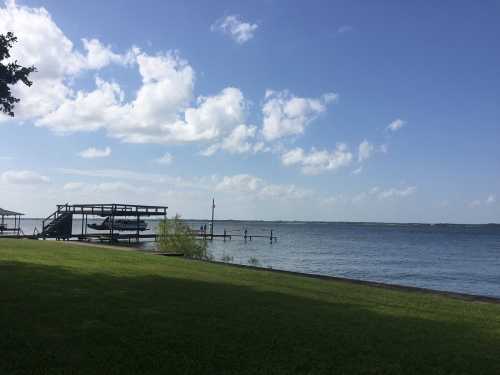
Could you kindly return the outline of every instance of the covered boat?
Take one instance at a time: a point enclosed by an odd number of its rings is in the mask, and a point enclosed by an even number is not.
[[[98,224],[97,223],[87,224],[88,227],[95,230],[111,230],[112,227],[116,231],[144,231],[148,229],[147,224],[144,220],[140,220],[116,219],[112,222],[110,217],[107,217],[102,223]]]

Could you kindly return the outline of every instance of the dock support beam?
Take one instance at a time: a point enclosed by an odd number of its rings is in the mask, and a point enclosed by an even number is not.
[[[213,197],[212,203],[212,207],[211,224],[211,240],[215,239],[214,238],[214,214],[215,204],[214,199]]]

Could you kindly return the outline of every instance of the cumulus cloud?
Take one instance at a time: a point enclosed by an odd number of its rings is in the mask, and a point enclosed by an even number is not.
[[[47,183],[51,180],[47,177],[37,173],[37,172],[27,170],[23,170],[19,171],[10,170],[2,173],[1,178],[2,182],[7,184],[24,185],[33,185]]]
[[[215,186],[215,190],[231,193],[242,194],[258,198],[287,199],[302,199],[313,195],[313,192],[309,190],[299,188],[294,185],[289,185],[271,184],[260,178],[252,175],[244,174],[238,174],[240,175],[228,176],[224,176],[220,182]]]
[[[111,136],[130,143],[154,143],[165,144],[193,142],[216,142],[228,138],[220,147],[229,150],[240,150],[247,146],[242,140],[253,136],[255,129],[245,124],[247,113],[247,102],[239,89],[231,87],[226,88],[216,95],[198,98],[194,107],[189,105],[193,96],[194,72],[190,65],[175,54],[152,56],[140,53],[137,57],[137,63],[143,82],[134,100],[130,102],[124,102],[124,93],[118,84],[96,79],[96,90],[89,92],[78,92],[74,99],[68,99],[58,108],[37,121],[38,125],[47,127],[59,133],[69,133],[79,131],[93,131],[103,128]]]
[[[304,174],[313,175],[328,171],[332,171],[349,165],[353,158],[352,153],[348,151],[347,145],[341,143],[337,145],[335,150],[331,152],[326,150],[317,150],[313,148],[309,153],[306,152],[300,147],[290,150],[282,154],[281,158],[283,165],[287,166],[298,165]]]
[[[401,129],[406,123],[406,122],[400,119],[395,119],[397,120],[392,121],[387,127],[388,130],[393,131],[393,132]]]
[[[107,147],[103,149],[98,149],[94,147],[89,148],[82,151],[78,154],[80,157],[88,159],[101,158],[110,156],[112,151],[110,147]]]
[[[494,194],[490,194],[487,198],[485,202],[487,204],[492,204],[496,202],[496,196]]]
[[[128,51],[126,54],[122,55],[113,52],[111,46],[105,46],[97,39],[89,39],[83,38],[82,41],[84,48],[87,52],[82,63],[82,69],[100,69],[111,64],[127,65],[135,63],[135,55],[133,50]]]
[[[96,39],[83,39],[83,52],[76,50],[71,42],[58,27],[44,8],[21,7],[12,2],[0,9],[0,28],[14,31],[20,37],[13,56],[27,64],[35,64],[39,70],[28,95],[19,93],[22,100],[18,109],[20,119],[33,118],[37,126],[45,127],[59,134],[105,130],[108,135],[130,143],[170,143],[203,142],[211,144],[216,148],[239,154],[253,149],[254,145],[248,140],[256,134],[256,128],[246,124],[247,102],[240,90],[230,86],[211,96],[201,96],[194,101],[195,72],[192,67],[174,51],[151,56],[134,47],[123,55],[113,52],[110,46],[106,46]],[[143,82],[132,99],[126,101],[124,92],[118,83],[96,78],[94,89],[89,91],[72,89],[68,82],[81,71],[87,69],[100,69],[111,64],[128,65],[135,64]],[[20,85],[20,89],[28,91]]]
[[[95,184],[79,182],[69,182],[64,185],[63,188],[65,191],[76,192],[80,192],[85,194],[106,193],[128,192],[133,193],[143,193],[147,191],[147,188],[140,186],[136,186],[126,183],[118,181],[112,182],[106,182]]]
[[[396,197],[404,197],[409,196],[415,193],[416,191],[416,187],[414,186],[410,186],[403,188],[399,189],[395,188],[391,188],[380,192],[378,196],[379,199],[386,199]]]
[[[265,96],[265,101],[262,108],[263,118],[263,124],[262,133],[267,142],[287,136],[302,134],[307,126],[320,114],[326,111],[327,105],[336,101],[338,96],[333,93],[328,93],[319,98],[306,98],[293,96],[287,91],[276,92],[268,89]]]
[[[370,158],[371,157],[374,150],[374,146],[366,140],[365,140],[360,143],[360,144],[358,148],[358,162],[361,162],[366,160]]]
[[[254,126],[249,126],[242,124],[240,124],[227,136],[220,142],[213,144],[200,153],[204,156],[210,156],[214,154],[219,150],[224,150],[234,154],[240,154],[250,152],[260,152],[263,148],[263,144],[254,144],[248,141],[255,137],[257,128]]]
[[[16,116],[20,119],[25,119],[42,116],[54,110],[63,102],[74,94],[68,82],[83,70],[98,69],[113,63],[125,65],[133,62],[133,55],[129,52],[124,55],[114,53],[109,46],[105,46],[97,39],[82,39],[83,51],[78,51],[52,19],[48,11],[43,8],[32,8],[25,6],[19,6],[13,1],[7,1],[4,7],[0,7],[0,30],[12,31],[18,38],[18,42],[11,51],[12,55],[11,60],[19,60],[25,65],[33,65],[37,66],[37,72],[32,74],[33,86],[28,88],[24,85],[17,85],[13,87],[13,94],[22,100],[16,106]]]
[[[173,158],[171,154],[167,152],[165,152],[164,155],[157,159],[155,161],[160,164],[167,165],[171,164],[173,160]]]
[[[211,31],[219,31],[228,36],[232,38],[235,42],[239,44],[243,44],[247,42],[254,37],[255,32],[258,28],[258,24],[254,23],[245,22],[240,16],[236,15],[229,15],[216,21],[211,27]]]

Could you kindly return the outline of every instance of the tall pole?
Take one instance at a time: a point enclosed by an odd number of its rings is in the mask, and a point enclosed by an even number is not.
[[[212,204],[212,208],[211,225],[211,240],[213,240],[214,232],[214,214],[215,204],[214,199],[213,197]]]

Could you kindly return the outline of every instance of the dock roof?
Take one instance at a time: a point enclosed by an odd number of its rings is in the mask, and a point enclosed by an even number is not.
[[[20,216],[25,214],[21,213],[20,213],[3,209],[4,208],[0,208],[0,216]]]

